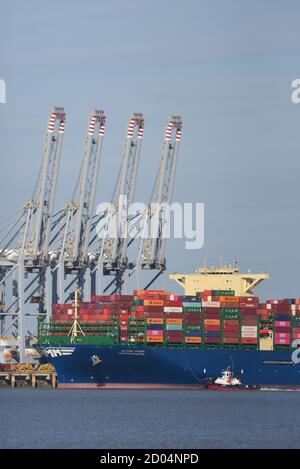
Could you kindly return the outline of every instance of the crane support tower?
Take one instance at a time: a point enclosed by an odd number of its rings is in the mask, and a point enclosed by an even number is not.
[[[65,126],[65,113],[63,107],[55,107],[50,115],[44,143],[44,150],[37,187],[33,198],[27,201],[23,208],[21,216],[4,238],[8,239],[0,254],[0,261],[1,269],[6,268],[7,273],[1,282],[5,283],[9,276],[13,274],[12,289],[12,295],[13,299],[11,305],[5,308],[5,315],[10,319],[9,323],[1,332],[2,337],[11,329],[13,335],[19,339],[19,354],[21,362],[25,360],[25,332],[26,328],[25,303],[36,302],[39,306],[38,315],[45,315],[45,300],[47,271],[49,267],[49,247],[55,197],[63,137]],[[9,249],[14,241],[16,241],[16,249]],[[12,231],[12,236],[8,237]],[[34,297],[35,293],[39,295]]]

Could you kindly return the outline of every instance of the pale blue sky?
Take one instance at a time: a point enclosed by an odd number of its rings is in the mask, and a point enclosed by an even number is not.
[[[168,265],[170,271],[193,271],[206,255],[217,264],[220,255],[228,259],[238,256],[241,269],[268,270],[272,278],[256,291],[262,296],[275,297],[300,295],[299,199],[300,147],[300,105],[291,104],[291,80],[300,77],[299,57],[300,43],[299,27],[300,5],[297,0],[250,0],[124,1],[13,1],[1,3],[0,28],[0,78],[6,79],[8,103],[0,106],[1,196],[0,219],[12,212],[31,196],[41,157],[48,114],[54,105],[63,105],[68,112],[57,198],[57,208],[71,197],[79,168],[88,117],[93,108],[103,108],[107,116],[107,131],[105,136],[97,202],[110,199],[112,188],[120,161],[122,144],[129,115],[132,111],[143,112],[145,117],[145,129],[136,199],[148,200],[158,163],[160,144],[165,123],[171,113],[181,114],[183,121],[183,135],[174,198],[180,202],[200,201],[205,203],[205,246],[199,251],[185,251],[183,241],[168,242]],[[176,289],[170,282],[167,287]]]

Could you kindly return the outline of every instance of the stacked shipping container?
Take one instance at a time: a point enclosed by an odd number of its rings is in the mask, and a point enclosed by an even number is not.
[[[259,348],[263,350],[290,347],[293,339],[300,339],[300,299],[269,300],[260,305],[258,297],[236,297],[233,290],[206,290],[194,296],[178,296],[161,290],[140,290],[131,295],[111,295],[93,296],[90,303],[81,302],[78,309],[78,319],[86,335],[110,338],[112,343],[146,343],[150,346],[171,346],[182,345],[195,347],[224,347]],[[68,335],[75,313],[74,305],[66,304],[64,305],[53,305],[51,325],[48,331],[49,335]]]

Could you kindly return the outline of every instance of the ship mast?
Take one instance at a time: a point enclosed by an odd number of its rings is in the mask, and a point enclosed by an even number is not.
[[[74,309],[74,320],[71,328],[68,334],[71,338],[71,343],[73,343],[79,334],[80,335],[85,336],[85,335],[82,329],[78,320],[79,296],[79,289],[75,289],[74,294],[74,305],[73,303]]]

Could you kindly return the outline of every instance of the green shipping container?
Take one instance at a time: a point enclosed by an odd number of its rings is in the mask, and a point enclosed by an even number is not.
[[[221,314],[225,313],[232,314],[240,313],[240,309],[238,308],[220,308],[221,312]]]
[[[194,307],[196,308],[188,307],[188,308],[186,307],[181,308],[183,309],[183,312],[199,312],[197,313],[201,312],[200,313],[202,312],[202,308],[200,307]]]
[[[212,296],[235,296],[235,291],[231,290],[212,290]]]
[[[182,302],[182,306],[186,308],[201,308],[202,304],[201,302]]]
[[[166,326],[166,330],[182,330],[182,325],[172,324],[167,324]]]
[[[185,324],[183,328],[185,330],[191,330],[189,329],[196,330],[201,330],[201,325],[187,325]]]

